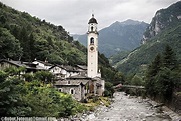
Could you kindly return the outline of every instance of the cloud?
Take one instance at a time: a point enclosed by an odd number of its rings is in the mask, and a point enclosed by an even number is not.
[[[98,25],[99,29],[103,28],[110,25],[111,24],[116,21],[123,21],[127,19],[131,19],[148,22],[149,23],[156,12],[159,9],[167,7],[173,3],[180,0],[0,0],[4,3],[18,10],[27,12],[34,16],[36,16],[41,19],[45,19],[47,21],[57,25],[62,25],[65,29],[71,33],[75,33],[82,34],[86,33],[88,25],[87,26],[88,21],[90,18],[92,13],[94,13],[96,18],[97,19],[99,24]]]

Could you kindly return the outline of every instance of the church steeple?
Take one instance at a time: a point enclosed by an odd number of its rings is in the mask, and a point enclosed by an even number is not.
[[[92,14],[92,18],[89,20],[88,24],[94,23],[98,24],[96,19],[94,18],[94,14]]]
[[[94,33],[98,34],[97,29],[97,25],[98,23],[96,19],[94,18],[94,14],[92,14],[92,18],[91,18],[88,23],[89,25],[87,34],[88,33]]]
[[[92,14],[92,18],[90,19],[88,23],[89,25],[87,35],[88,33],[88,41],[87,39],[88,46],[87,44],[88,52],[88,62],[87,60],[88,64],[88,77],[92,77],[91,78],[98,76],[98,39],[97,24],[98,24],[96,19],[94,18],[94,14]]]

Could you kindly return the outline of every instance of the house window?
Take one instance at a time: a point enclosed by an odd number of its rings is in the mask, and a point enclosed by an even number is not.
[[[63,89],[61,88],[57,89],[60,91],[58,92],[63,92]]]
[[[68,84],[70,84],[70,81],[68,81]]]
[[[75,91],[72,87],[70,90],[70,94],[75,94]]]

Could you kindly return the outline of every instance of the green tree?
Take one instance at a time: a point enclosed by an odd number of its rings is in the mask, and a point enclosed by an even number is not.
[[[9,58],[17,60],[22,56],[22,47],[21,49],[20,44],[18,40],[12,35],[10,33],[7,29],[3,28],[0,28],[0,56],[1,60],[2,58],[6,59]]]
[[[114,85],[121,84],[119,83],[124,83],[125,82],[124,75],[120,72],[116,72],[114,75],[113,79],[114,83]]]
[[[174,53],[174,52],[171,47],[167,45],[164,52],[163,53],[163,62],[162,64],[161,57],[157,55],[155,59],[148,68],[148,71],[146,77],[146,83],[145,85],[147,93],[152,97],[157,98],[161,101],[169,103],[170,101],[171,103],[173,93],[177,86],[177,88],[179,88],[180,82],[180,74],[179,69],[178,62]]]
[[[157,95],[162,99],[159,99],[166,102],[167,101],[171,101],[174,88],[174,84],[173,77],[172,78],[173,74],[172,71],[169,69],[165,67],[163,67],[160,72],[156,75],[155,82],[156,80],[155,90],[157,90]]]
[[[146,76],[145,80],[146,78],[145,83],[145,87],[147,92],[150,96],[155,98],[155,97],[157,94],[157,90],[155,90],[155,84],[156,86],[155,77],[161,69],[162,65],[162,61],[161,56],[162,55],[158,54],[153,61],[148,67]]]
[[[11,73],[11,77],[9,77],[9,74],[5,72],[1,71],[0,72],[0,115],[3,116],[25,116],[25,114],[29,111],[31,111],[23,104],[25,104],[21,99],[21,94],[25,91],[23,86],[24,84],[24,82],[12,74]]]
[[[113,97],[114,92],[113,85],[112,83],[108,82],[107,83],[106,81],[105,86],[104,96]]]
[[[34,60],[36,58],[35,53],[36,53],[35,44],[35,38],[32,32],[29,37],[29,45],[30,53],[29,51],[30,56],[30,60]]]
[[[34,76],[35,78],[36,79],[46,84],[53,82],[53,78],[54,78],[53,74],[47,71],[39,71],[37,72],[36,72]]]
[[[23,49],[23,53],[22,60],[31,61],[30,57],[29,53],[30,55],[30,48],[29,43],[30,45],[28,33],[26,27],[22,27],[22,28],[19,34],[19,40],[21,44],[21,46]]]
[[[57,102],[53,103],[53,100],[49,95],[50,90],[48,88],[32,87],[34,88],[30,90],[32,91],[28,91],[27,94],[23,96],[23,99],[31,109],[31,112],[27,115],[32,116],[40,116],[38,117],[51,116],[58,117],[58,109]]]
[[[144,85],[143,79],[139,76],[138,75],[134,75],[134,76],[131,80],[131,84],[133,85],[140,86]]]
[[[1,25],[5,24],[5,21],[6,23],[7,17],[6,19],[4,15],[1,15],[0,18],[0,24],[3,24]]]
[[[157,74],[160,70],[162,66],[162,59],[160,54],[158,54],[155,58],[151,64],[150,66],[149,64],[148,71],[148,76],[153,77],[157,75]]]
[[[176,55],[173,50],[168,44],[165,48],[165,51],[163,53],[163,65],[168,68],[172,70],[178,68],[178,62],[176,58]]]

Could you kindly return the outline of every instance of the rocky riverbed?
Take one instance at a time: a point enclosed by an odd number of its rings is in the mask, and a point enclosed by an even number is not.
[[[143,99],[139,97],[136,97],[127,95],[126,96],[124,92],[116,92],[114,95],[113,102],[109,107],[101,106],[98,107],[95,111],[96,112],[90,112],[77,117],[74,117],[71,119],[68,120],[75,121],[119,121],[181,121],[181,116],[180,116],[169,109],[167,107],[150,100],[151,99]],[[66,120],[61,120],[64,121]]]

